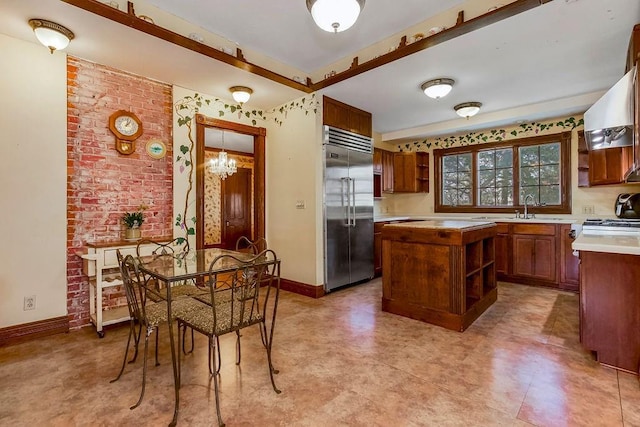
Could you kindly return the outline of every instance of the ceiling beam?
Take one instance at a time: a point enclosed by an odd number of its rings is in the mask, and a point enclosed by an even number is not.
[[[359,64],[311,85],[311,88],[315,91],[332,85],[384,65],[447,41],[516,15],[554,0],[516,0],[516,1],[465,22],[458,22],[455,26],[410,44],[403,43],[402,38],[397,49],[365,62]]]
[[[128,2],[128,12],[124,12],[96,0],[60,0],[66,3],[72,5],[110,20],[182,47],[254,74],[295,89],[309,93],[314,92],[309,86],[257,65],[251,63],[245,60],[238,48],[238,57],[226,53],[154,24],[138,17],[133,12],[132,2]]]
[[[198,53],[303,92],[311,93],[413,54],[516,15],[554,0],[517,0],[490,12],[481,15],[465,22],[463,13],[458,14],[458,21],[455,26],[410,44],[406,44],[406,36],[402,38],[397,49],[365,62],[359,63],[356,57],[348,69],[315,83],[307,78],[306,85],[277,73],[246,61],[238,48],[237,57],[196,41],[137,17],[133,9],[133,4],[129,2],[128,12],[124,12],[96,0],[60,0],[64,2],[105,18]]]

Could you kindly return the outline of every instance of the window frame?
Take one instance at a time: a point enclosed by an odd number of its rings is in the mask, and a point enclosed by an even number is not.
[[[457,147],[433,150],[434,166],[434,179],[435,183],[434,194],[434,212],[439,213],[505,213],[514,214],[516,209],[522,212],[524,205],[519,204],[520,170],[519,148],[556,142],[560,142],[560,204],[551,206],[529,206],[529,213],[550,214],[571,214],[571,132],[564,132],[558,134],[530,137],[492,143],[486,143]],[[513,148],[513,206],[480,206],[478,198],[478,183],[477,156],[480,151],[501,148]],[[471,153],[472,157],[472,204],[463,206],[442,205],[442,159],[445,155]]]

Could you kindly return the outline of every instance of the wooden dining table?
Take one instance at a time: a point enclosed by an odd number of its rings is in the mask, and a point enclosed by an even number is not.
[[[173,326],[171,286],[181,284],[187,281],[194,281],[201,284],[209,274],[214,272],[221,273],[234,270],[239,266],[238,262],[228,258],[224,258],[224,262],[216,262],[214,271],[210,269],[212,262],[221,255],[231,255],[241,261],[252,259],[254,254],[218,248],[207,248],[198,250],[193,250],[186,252],[144,256],[139,257],[139,269],[145,276],[147,283],[153,278],[166,285],[166,298],[168,313],[168,322],[174,379],[175,399],[174,416],[169,426],[175,426],[177,422],[179,406],[179,375]]]

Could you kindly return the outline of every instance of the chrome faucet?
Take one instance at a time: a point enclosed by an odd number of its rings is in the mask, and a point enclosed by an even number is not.
[[[534,218],[535,213],[534,215],[533,213],[531,217],[529,217],[528,210],[528,205],[527,201],[530,199],[534,206],[537,206],[537,203],[535,203],[535,200],[533,195],[529,194],[525,197],[524,202],[524,219],[527,219]]]

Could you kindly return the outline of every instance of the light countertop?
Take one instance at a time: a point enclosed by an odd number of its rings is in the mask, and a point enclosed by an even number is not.
[[[597,252],[612,253],[636,255],[640,255],[640,236],[628,236],[614,235],[610,236],[606,235],[585,235],[581,233],[572,244],[572,250]]]
[[[550,223],[565,224],[582,223],[585,218],[559,217],[539,216],[530,219],[516,218],[513,216],[484,216],[480,214],[472,216],[446,216],[436,215],[422,216],[416,215],[394,216],[376,216],[373,222],[415,221],[433,220],[434,221],[454,221],[493,222],[533,223]]]
[[[389,227],[398,228],[409,228],[432,229],[449,229],[462,230],[475,229],[495,226],[495,223],[488,221],[480,221],[454,220],[448,219],[446,220],[427,220],[410,222],[394,224],[390,224]]]

